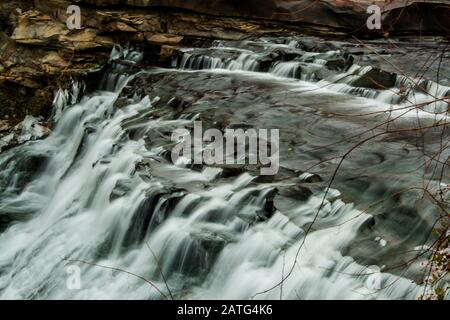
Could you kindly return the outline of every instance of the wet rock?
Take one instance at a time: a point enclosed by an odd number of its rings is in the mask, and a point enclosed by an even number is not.
[[[416,208],[404,205],[400,205],[369,218],[360,226],[357,236],[351,243],[342,250],[342,254],[351,256],[359,263],[367,265],[384,265],[389,272],[409,278],[417,282],[423,281],[423,269],[411,267],[411,262],[420,260],[420,252],[416,249],[425,243],[430,235],[431,226],[421,218]],[[373,252],[369,257],[366,252]],[[405,269],[405,265],[410,266]]]
[[[134,214],[131,220],[130,225],[124,239],[124,245],[125,247],[141,242],[145,237],[150,226],[150,222],[152,218],[154,211],[156,205],[161,195],[162,194],[158,192],[154,194],[151,194],[147,197],[140,203],[139,207]]]
[[[221,173],[221,177],[224,178],[237,177],[244,173],[246,171],[244,166],[242,166],[234,165],[236,166],[230,165],[226,166],[221,166],[222,171]]]
[[[177,47],[172,45],[162,45],[160,51],[160,56],[159,60],[167,62],[168,66],[172,61],[176,60],[177,57],[179,53]]]
[[[306,200],[313,194],[311,190],[303,186],[297,184],[297,185],[286,187],[280,187],[279,190],[279,194],[282,196],[295,199],[300,201],[304,201]]]
[[[274,208],[282,212],[287,212],[296,208],[297,208],[312,195],[312,191],[305,187],[304,187],[297,184],[292,186],[280,186],[278,194],[274,198]]]
[[[399,238],[406,237],[411,237],[411,231],[410,226],[416,226],[420,225],[420,216],[418,213],[416,208],[408,206],[402,205],[387,211],[386,211],[381,214],[376,216],[375,219],[377,224],[384,228],[389,229],[396,234]],[[421,235],[426,236],[425,233],[420,233]],[[426,241],[426,237],[422,240]]]
[[[286,62],[291,61],[300,56],[301,56],[301,51],[300,53],[298,49],[290,48],[276,48],[267,55],[267,59],[268,58],[272,59],[272,61],[276,60],[277,61],[281,61]]]
[[[265,200],[265,202],[262,210],[257,214],[259,219],[259,221],[264,221],[269,219],[272,217],[276,210],[274,203],[275,198],[279,191],[279,189],[278,188],[274,188],[270,190],[270,192],[266,195]]]
[[[335,58],[331,59],[326,62],[326,67],[332,70],[339,71],[343,71],[347,69],[353,64],[354,60],[353,56],[347,53],[344,53],[342,58]]]
[[[15,138],[14,134],[12,133],[10,133],[0,138],[0,152],[10,149],[18,145],[18,141]]]
[[[233,235],[229,233],[224,233],[214,232],[207,230],[197,233],[191,233],[192,238],[198,241],[199,246],[209,254],[213,261],[226,245],[236,240]]]
[[[239,203],[235,204],[236,206],[237,216],[247,223],[250,224],[257,223],[268,220],[272,217],[276,210],[274,203],[274,200],[278,192],[278,188],[273,187],[269,189],[257,190],[259,189],[253,190],[240,199]],[[246,204],[251,203],[255,203],[256,198],[258,201],[258,206],[246,206]],[[262,203],[261,201],[261,197],[264,197]]]
[[[196,279],[196,281],[202,281],[208,274],[208,272],[214,264],[219,254],[225,246],[234,240],[234,236],[228,231],[218,228],[215,230],[209,230],[205,228],[199,227],[183,235],[185,237],[183,246],[179,246],[173,249],[166,246],[160,256],[170,253],[171,258],[163,267],[166,274],[176,273],[186,275]]]
[[[30,141],[44,138],[48,136],[51,131],[49,127],[42,123],[41,119],[36,118],[31,116],[26,116],[26,118],[20,123],[13,127],[9,125],[4,125],[3,138],[2,135],[2,130],[0,130],[0,151],[4,151],[12,148],[20,144]]]
[[[167,104],[168,107],[172,109],[176,112],[181,112],[185,109],[189,107],[190,103],[181,97],[175,96],[177,97],[172,98]]]
[[[5,231],[11,222],[13,220],[10,217],[5,214],[0,214],[0,232],[1,232]]]
[[[14,164],[14,163],[15,159],[9,159],[7,162],[2,164],[2,170],[6,169],[8,165],[15,164],[14,170],[14,174],[9,174],[5,175],[9,170],[4,171],[0,181],[0,190],[5,190],[2,188],[11,187],[8,191],[19,194],[25,187],[29,183],[38,175],[39,175],[47,163],[48,159],[48,155],[40,154],[34,154],[28,150],[18,149],[18,151],[15,155],[16,159],[21,159]],[[1,212],[6,208],[2,208],[0,211]]]
[[[377,89],[385,89],[394,87],[396,82],[397,77],[396,74],[384,71],[376,68],[373,68],[352,82],[352,86],[361,87]]]
[[[269,72],[274,62],[274,57],[268,56],[264,57],[263,57],[257,60],[259,67],[259,71],[262,72]]]
[[[147,190],[145,199],[141,202],[132,219],[131,220],[130,226],[125,236],[124,245],[127,246],[139,243],[143,240],[148,232],[155,229],[158,225],[164,221],[172,211],[174,207],[182,198],[184,194],[181,190],[174,187],[166,187],[162,188],[156,187]],[[123,192],[128,192],[128,186],[122,187],[121,188]],[[156,212],[155,210],[159,204],[162,204]]]
[[[323,180],[320,176],[316,174],[304,173],[298,178],[304,183],[315,183],[322,182]]]
[[[133,185],[131,181],[125,179],[121,179],[117,181],[115,186],[112,191],[110,197],[110,201],[113,201],[124,196],[132,190]]]
[[[171,193],[166,194],[162,196],[163,202],[160,209],[161,209],[160,213],[166,213],[165,215],[166,217],[168,213],[173,212],[174,209],[181,200],[186,196],[186,192],[183,190],[178,189],[174,188]]]
[[[6,132],[10,131],[12,129],[12,125],[6,120],[0,120],[0,136]]]
[[[325,52],[335,50],[338,48],[333,44],[321,41],[317,41],[317,39],[311,38],[305,38],[300,40],[298,46],[303,50],[310,52]]]

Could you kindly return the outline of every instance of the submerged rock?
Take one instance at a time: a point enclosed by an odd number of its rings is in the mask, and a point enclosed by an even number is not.
[[[47,137],[51,132],[50,128],[42,123],[41,119],[36,118],[31,116],[27,116],[22,122],[17,125],[13,127],[7,124],[9,123],[3,121],[3,127],[2,125],[2,121],[0,121],[0,152],[11,148],[29,141],[34,140],[41,139]]]
[[[394,87],[396,83],[397,75],[393,73],[386,72],[376,68],[371,68],[369,71],[362,75],[357,79],[352,82],[352,85],[356,87],[361,87],[379,89],[385,89]]]
[[[7,132],[11,130],[12,126],[7,120],[0,120],[0,135],[5,132]]]

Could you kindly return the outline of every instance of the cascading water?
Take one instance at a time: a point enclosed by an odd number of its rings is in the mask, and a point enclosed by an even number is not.
[[[139,63],[142,53],[128,50],[113,50],[111,57],[112,67],[103,77],[98,89],[79,95],[81,85],[75,84],[71,92],[61,91],[56,95],[54,117],[56,125],[50,136],[43,140],[30,142],[0,154],[0,212],[2,219],[0,239],[0,298],[29,298],[145,299],[179,298],[288,299],[418,298],[424,288],[400,274],[383,271],[383,266],[375,267],[359,263],[345,252],[362,230],[366,230],[374,217],[341,199],[339,191],[323,189],[287,208],[273,208],[273,198],[277,190],[295,185],[292,181],[260,182],[257,177],[244,172],[228,179],[221,168],[204,167],[197,171],[181,163],[172,164],[167,158],[166,147],[171,143],[160,137],[178,128],[191,125],[197,116],[187,114],[177,117],[152,117],[160,111],[159,97],[135,94],[119,106],[118,101],[129,82],[139,75],[115,60]],[[186,52],[178,65],[182,69],[226,69],[247,75],[261,70],[260,53],[243,53],[236,48],[239,53],[235,58],[213,57]],[[327,64],[316,53],[295,61],[282,61],[267,68],[277,77],[297,78],[295,69],[303,64],[302,73],[311,58],[314,70]],[[72,291],[67,285],[68,268],[75,265],[81,269],[81,289]],[[334,86],[344,83],[350,89],[351,80],[338,80],[350,75],[367,72],[367,68],[352,67],[334,78]],[[141,72],[157,76],[162,72],[174,76],[193,71],[161,70],[156,69]],[[445,90],[430,84],[427,88],[439,95],[448,94]],[[319,211],[317,222],[309,234],[305,232]],[[313,175],[302,174],[300,181],[310,180]],[[298,43],[290,41],[287,47],[292,49]],[[358,93],[335,87],[341,92]]]
[[[244,43],[253,45],[260,49],[254,52],[246,49],[225,47],[220,42],[208,50],[201,49],[196,53],[191,50],[183,54],[178,64],[175,60],[175,65],[182,69],[193,70],[203,70],[224,69],[234,71],[240,71],[255,72],[266,71],[278,77],[299,79],[304,81],[315,82],[321,88],[342,93],[350,94],[370,99],[375,99],[383,103],[384,107],[388,105],[395,109],[409,106],[424,105],[411,114],[423,116],[440,117],[446,114],[449,104],[447,99],[450,88],[431,81],[421,79],[417,80],[403,75],[397,75],[394,87],[386,87],[379,89],[358,86],[359,80],[371,77],[366,75],[373,69],[370,65],[362,67],[356,64],[352,64],[347,55],[339,50],[332,50],[325,52],[310,52],[297,48],[299,42],[291,41],[288,45],[270,44],[266,42]],[[330,72],[328,64],[332,65],[337,61],[342,61],[338,68],[339,72]],[[287,50],[286,56],[281,55],[276,51],[282,48]],[[219,53],[219,57],[208,56],[212,53]],[[264,71],[261,64],[268,66]],[[372,85],[377,83],[372,81]]]

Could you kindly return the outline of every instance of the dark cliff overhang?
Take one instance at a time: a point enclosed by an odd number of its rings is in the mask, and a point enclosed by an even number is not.
[[[365,9],[374,1],[324,0],[243,0],[157,0],[82,0],[77,3],[100,7],[118,7],[164,8],[171,10],[183,10],[220,17],[233,17],[276,21],[301,25],[304,24],[324,26],[344,30],[350,33],[360,33],[369,32],[366,27],[366,22],[369,15]],[[394,34],[437,34],[446,36],[450,34],[450,2],[446,0],[392,0],[387,3],[383,1],[378,1],[378,5],[382,8],[382,29],[380,33],[388,32]]]

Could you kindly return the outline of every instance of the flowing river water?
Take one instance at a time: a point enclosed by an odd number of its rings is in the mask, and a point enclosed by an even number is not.
[[[419,85],[406,76],[396,75],[391,88],[379,89],[357,83],[373,68],[352,63],[350,56],[337,49],[308,51],[295,39],[262,39],[241,42],[217,42],[209,48],[186,48],[173,63],[173,68],[139,68],[145,54],[137,50],[115,48],[98,81],[74,85],[71,90],[60,90],[55,99],[53,117],[54,129],[46,139],[28,142],[0,154],[0,297],[10,299],[120,299],[361,299],[417,299],[424,291],[424,246],[433,242],[430,232],[438,213],[436,206],[419,189],[425,184],[432,193],[449,183],[447,166],[441,166],[448,158],[448,130],[440,128],[426,129],[420,137],[408,128],[426,127],[446,119],[448,103],[444,101],[431,102],[429,93],[438,98],[448,97],[450,88],[424,79]],[[192,128],[194,120],[201,120],[209,128],[280,128],[280,171],[273,177],[258,175],[259,169],[249,166],[194,166],[170,161],[171,133],[178,128]],[[79,269],[80,288],[71,288],[68,284],[77,273]],[[335,170],[341,157],[353,146],[354,151],[346,157],[336,175]]]

